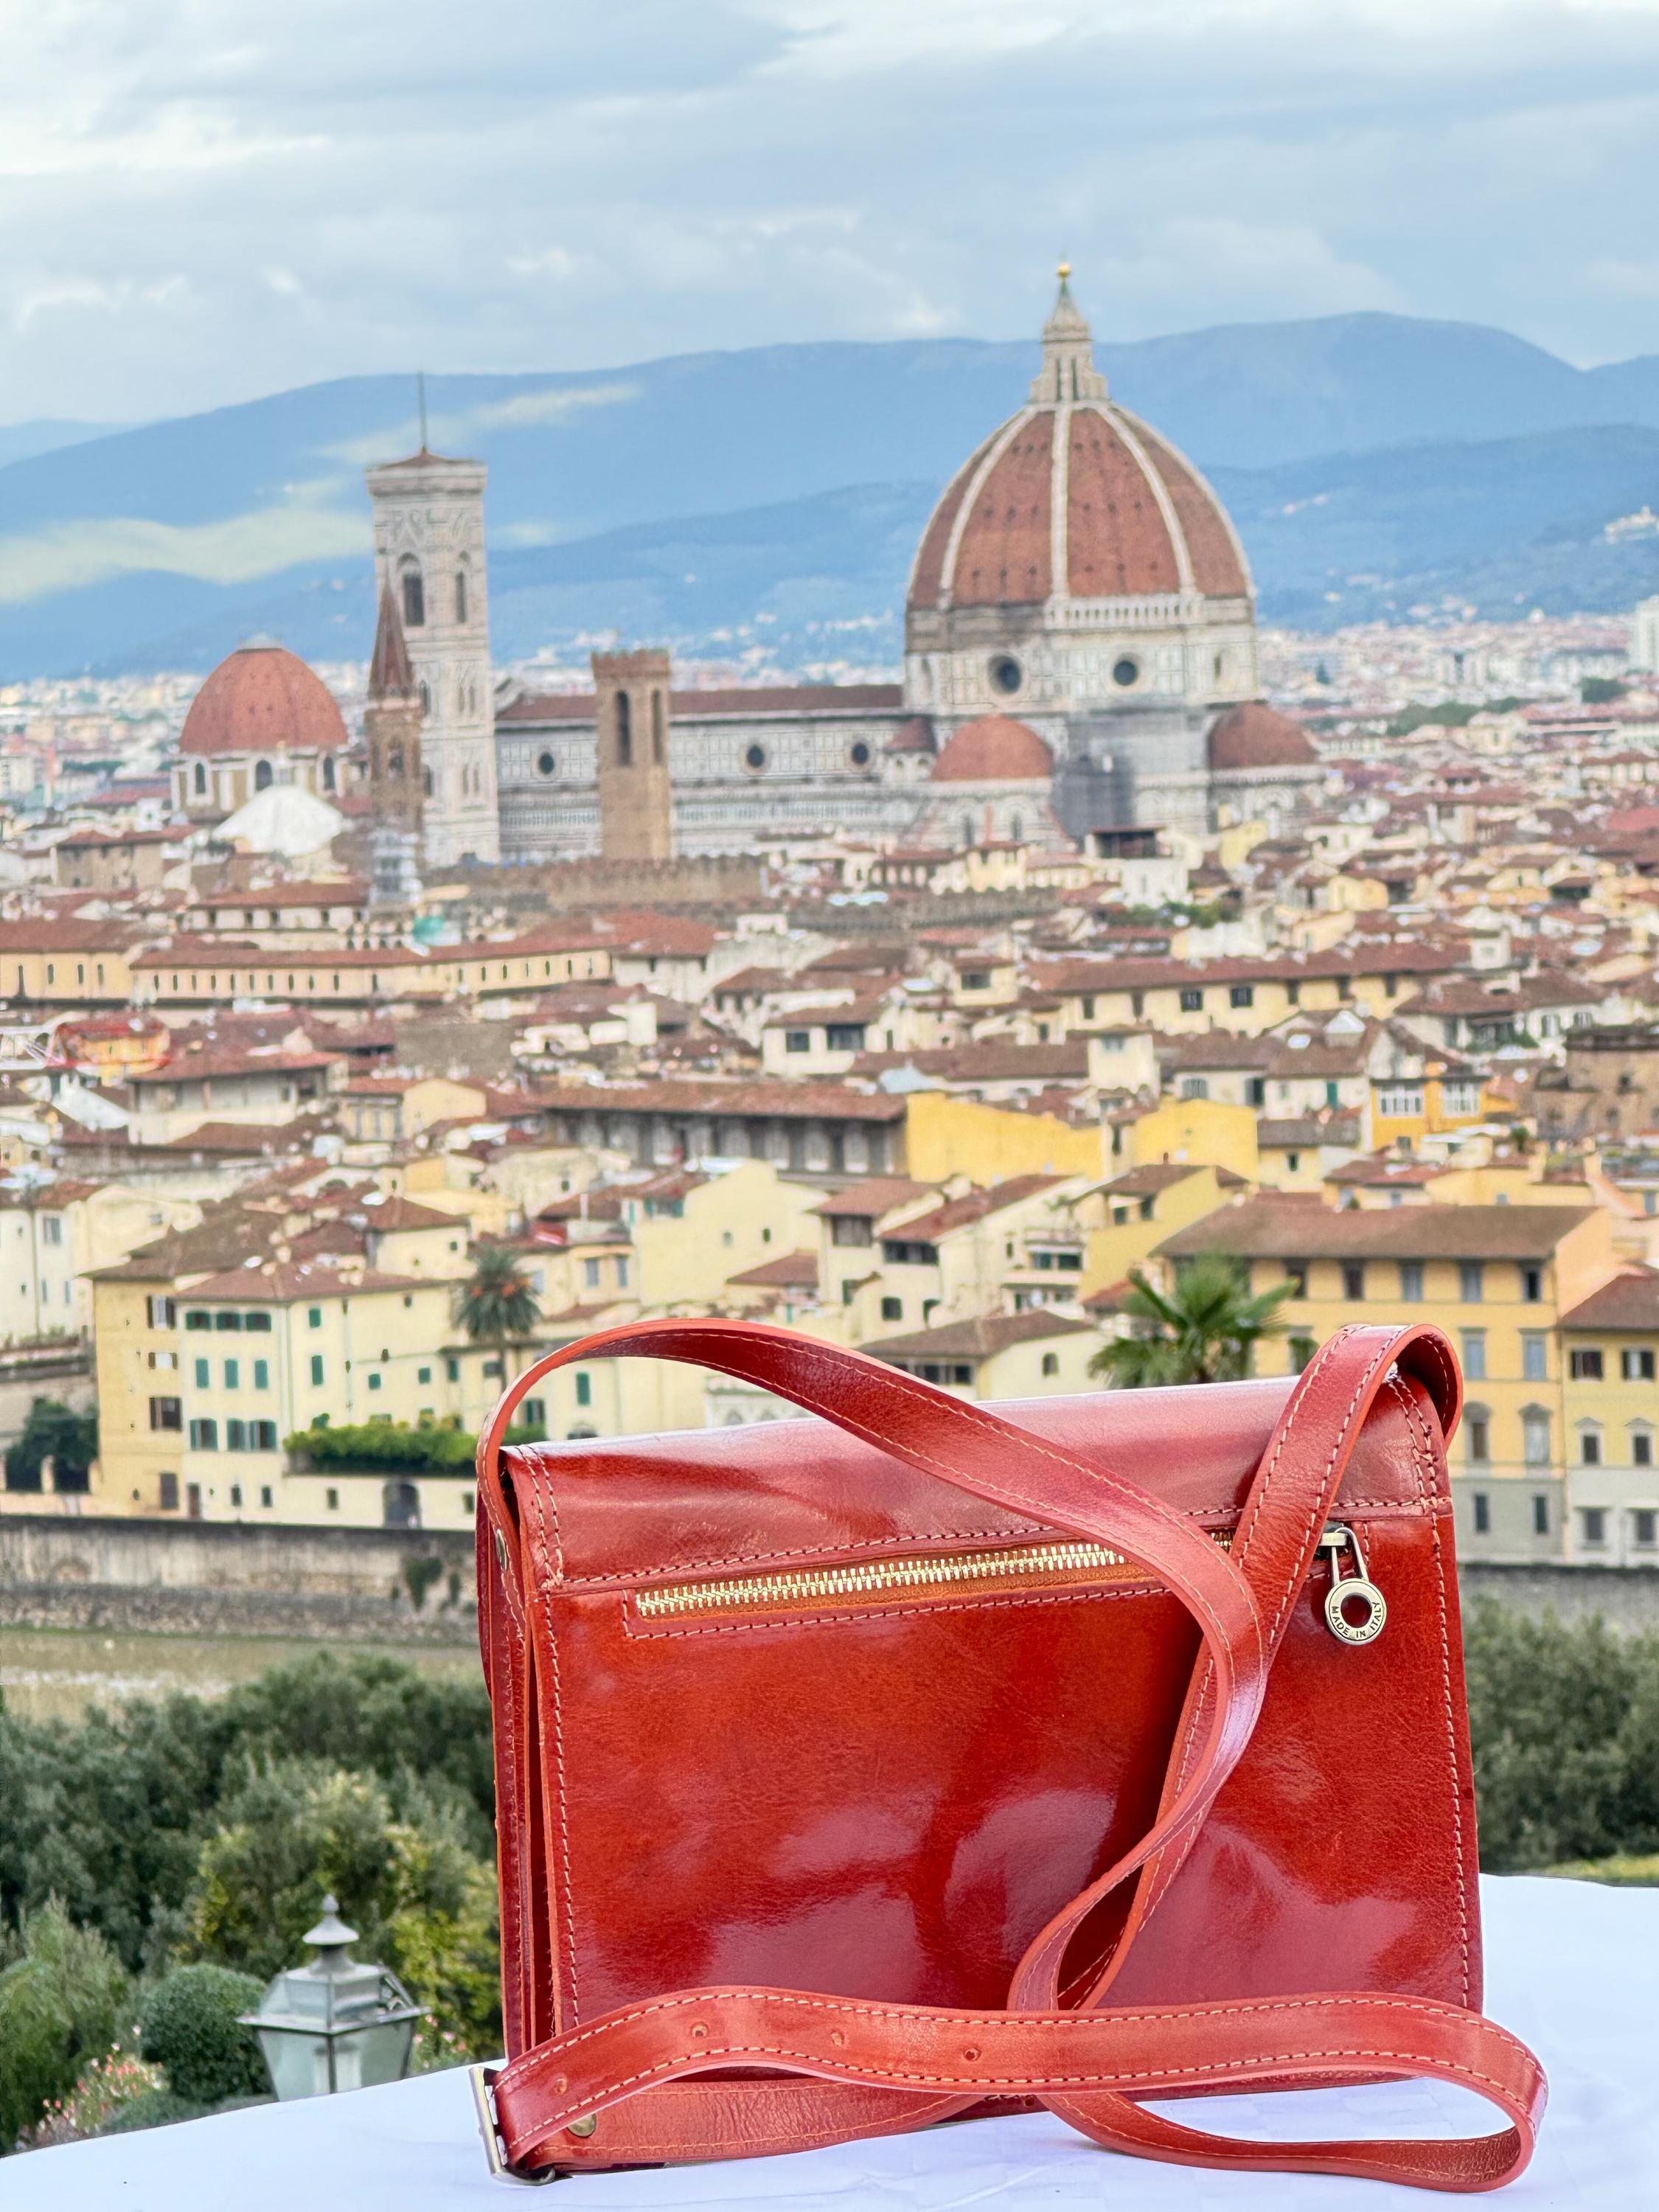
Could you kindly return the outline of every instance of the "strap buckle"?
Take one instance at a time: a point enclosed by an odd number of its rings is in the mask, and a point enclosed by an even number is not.
[[[555,2167],[531,2173],[521,2172],[511,2164],[501,2132],[493,2087],[503,2069],[488,2064],[476,2064],[467,2069],[477,2123],[483,2141],[490,2178],[528,2185],[543,2186],[561,2178]]]

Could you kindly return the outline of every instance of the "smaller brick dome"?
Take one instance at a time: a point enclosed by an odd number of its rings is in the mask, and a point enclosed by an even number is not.
[[[179,742],[183,754],[201,756],[344,750],[349,742],[340,709],[323,681],[298,657],[274,642],[255,641],[235,648],[205,679],[188,710]]]
[[[1207,743],[1209,766],[1212,771],[1233,771],[1317,765],[1317,756],[1304,732],[1294,720],[1257,701],[1230,708],[1219,715],[1210,729]]]
[[[931,769],[930,781],[969,782],[1045,781],[1053,775],[1053,754],[1045,741],[1023,720],[994,713],[964,724],[948,739]]]

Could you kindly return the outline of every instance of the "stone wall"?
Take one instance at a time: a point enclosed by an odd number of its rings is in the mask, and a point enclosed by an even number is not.
[[[1565,1621],[1577,1621],[1600,1613],[1615,1628],[1637,1631],[1659,1627],[1659,1567],[1624,1569],[1560,1565],[1462,1562],[1459,1570],[1460,1589],[1464,1607],[1486,1598],[1537,1618],[1550,1610]]]
[[[110,1632],[342,1637],[356,1640],[471,1642],[476,1637],[474,1552],[471,1531],[306,1528],[155,1519],[115,1519],[7,1513],[0,1517],[0,1625]]]

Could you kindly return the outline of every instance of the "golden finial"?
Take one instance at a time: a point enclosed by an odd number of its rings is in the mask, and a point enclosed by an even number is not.
[[[1069,261],[1063,259],[1058,264],[1056,274],[1061,283],[1067,281],[1072,271]]]

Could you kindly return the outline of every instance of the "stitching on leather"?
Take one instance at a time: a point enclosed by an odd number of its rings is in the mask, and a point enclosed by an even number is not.
[[[1197,2015],[1207,2019],[1243,2019],[1344,2008],[1395,2011],[1475,2027],[1505,2045],[1536,2070],[1536,2062],[1525,2045],[1498,2023],[1436,1999],[1348,1993],[1237,2001],[1228,2003],[1085,2013],[953,2012],[942,2008],[893,2007],[797,1992],[757,1989],[732,1991],[717,1990],[676,1993],[611,2015],[557,2039],[556,2063],[583,2043],[610,2036],[641,2021],[678,2010],[716,2008],[733,1999],[745,2006],[781,2006],[890,2025],[995,2032],[1033,2028],[1044,2034],[1083,2032],[1108,2021],[1124,2025],[1182,2025]],[[500,2079],[509,2094],[538,2065],[555,2065],[554,2046],[549,2045],[507,2065]],[[598,2093],[583,2090],[584,2099]]]
[[[550,1699],[554,1728],[554,1766],[564,1897],[561,1927],[570,1984],[572,2020],[580,2018],[577,1960],[574,1929],[574,1891],[572,1883],[562,1708],[562,1688],[556,1637],[550,1617],[544,1640],[549,1655]],[[535,1495],[535,1508],[541,1534],[544,1569],[542,1592],[544,1605],[550,1606],[550,1595],[545,1577],[549,1541],[548,1513],[553,1514],[550,1538],[554,1562],[561,1559],[556,1501],[544,1498],[538,1488]],[[553,1903],[557,1914],[559,1900],[556,1889]]]
[[[921,1551],[953,1541],[1006,1542],[1012,1535],[1054,1534],[1054,1525],[1019,1516],[1016,1522],[976,1529],[921,1530],[909,1534],[777,1550],[764,1548],[677,1563],[672,1567],[651,1571],[651,1579],[676,1579],[716,1571],[726,1567],[761,1567],[774,1562],[823,1557],[848,1559],[849,1565],[866,1554],[891,1549]],[[621,1568],[588,1574],[561,1573],[560,1587],[572,1593],[623,1590],[644,1584],[645,1577],[640,1569]],[[1420,1501],[1387,1497],[1345,1500],[1345,1510],[1419,1517],[1425,1509]],[[1226,1521],[1226,1509],[1203,1506],[1167,1509],[1193,1522]]]
[[[962,2077],[860,2063],[846,2068],[856,2080],[889,2081],[913,2087],[1028,2094],[1040,2082],[1042,2090],[1101,2088],[1109,2095],[1129,2082],[1160,2083],[1182,2078],[1231,2075],[1250,2078],[1262,2070],[1288,2064],[1352,2063],[1356,2053],[1340,2048],[1257,2054],[1247,2058],[1178,2067],[1109,2070],[1103,2078],[1100,2075],[1036,2075],[1022,2074]],[[1427,2069],[1429,2079],[1449,2075],[1491,2091],[1500,2109],[1507,2112],[1513,2091],[1502,2079],[1455,2060],[1443,2058]],[[697,2052],[704,2061],[766,2058],[799,2063],[803,2055],[791,2046],[761,2045],[712,2045]],[[582,2103],[616,2096],[674,2069],[682,2061],[678,2057],[626,2075],[604,2087],[583,2092]],[[1414,2077],[1425,2070],[1420,2052],[1377,2051],[1363,2053],[1364,2063],[1410,2069]],[[1455,2154],[1472,2144],[1504,2142],[1502,2136],[1459,2138],[1430,2147]],[[1425,2147],[1415,2138],[1376,2139],[1385,2151],[1413,2153]],[[1324,2146],[1295,2142],[1270,2148],[1305,2151]],[[1507,2132],[1521,2138],[1520,2126],[1513,2119]],[[1216,2137],[1218,2147],[1225,2148],[1228,2138]],[[554,2110],[580,2109],[574,2102]]]
[[[1462,1778],[1459,1768],[1453,1715],[1449,1626],[1440,1528],[1437,1519],[1431,1521],[1437,1612],[1440,1641],[1445,1741],[1450,1773],[1454,1845],[1463,2004],[1469,2005],[1472,1983],[1470,1929],[1462,1817]],[[1396,1376],[1390,1386],[1399,1398],[1414,1437],[1421,1438],[1422,1457],[1414,1440],[1412,1456],[1420,1491],[1427,1498],[1429,1469],[1435,1464],[1433,1442],[1419,1409],[1401,1381]]]
[[[634,1618],[624,1615],[625,1632],[631,1640],[643,1642],[668,1638],[799,1630],[819,1626],[914,1617],[917,1614],[1133,1600],[1149,1596],[1170,1598],[1171,1593],[1159,1588],[1089,1589],[1065,1592],[1017,1594],[975,1598],[968,1596],[917,1601],[912,1605],[773,1615],[679,1628],[661,1628],[635,1625]]]

